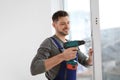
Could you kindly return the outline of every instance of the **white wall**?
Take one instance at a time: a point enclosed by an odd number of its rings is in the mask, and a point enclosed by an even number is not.
[[[0,80],[46,80],[43,75],[44,74],[32,77],[34,76],[31,76],[30,71],[30,65],[32,60],[35,55],[40,44],[44,39],[52,34],[51,25],[51,1],[49,0],[45,1],[47,0],[0,0]]]

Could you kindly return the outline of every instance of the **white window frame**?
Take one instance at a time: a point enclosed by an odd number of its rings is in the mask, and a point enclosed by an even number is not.
[[[101,57],[102,59],[101,55],[102,57],[101,52],[101,44],[100,35],[100,31],[99,16],[99,0],[91,0],[90,2],[91,16],[91,26],[92,32],[91,30],[92,38],[92,43],[94,44],[92,44],[94,52],[93,61],[94,59],[93,65],[94,63],[93,68],[93,80],[102,80],[102,62]]]

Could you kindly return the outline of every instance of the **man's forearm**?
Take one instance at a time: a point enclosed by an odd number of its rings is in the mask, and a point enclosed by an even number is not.
[[[62,54],[59,54],[55,56],[45,60],[45,65],[46,71],[50,70],[50,69],[59,64],[63,61],[64,61],[63,56]]]
[[[91,56],[90,56],[87,61],[88,65],[93,65],[93,61]]]

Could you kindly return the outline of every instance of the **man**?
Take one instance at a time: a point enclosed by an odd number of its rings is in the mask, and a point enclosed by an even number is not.
[[[61,71],[63,76],[63,74],[66,75],[64,71],[65,69],[62,71],[61,70],[61,64],[62,62],[66,62],[68,61],[76,58],[76,54],[78,58],[78,62],[84,65],[91,65],[92,63],[92,54],[93,52],[91,48],[89,51],[89,56],[88,58],[83,54],[79,51],[77,47],[67,48],[69,49],[60,50],[59,51],[58,46],[53,39],[51,39],[54,38],[58,44],[62,47],[63,47],[63,43],[67,41],[65,37],[69,34],[70,26],[69,16],[67,12],[62,10],[59,11],[55,12],[52,17],[53,22],[52,24],[55,29],[55,35],[44,40],[40,46],[37,52],[37,54],[34,58],[31,65],[31,73],[32,75],[36,75],[41,73],[46,72],[45,74],[48,79],[49,80],[58,80],[57,76],[62,76],[61,75],[61,74],[59,75],[60,70]],[[58,78],[61,79],[59,78],[63,79],[61,77]],[[64,79],[62,80],[66,80],[68,79]],[[66,65],[66,63],[64,64]],[[64,67],[66,68],[66,66]],[[73,71],[72,69],[71,71]]]

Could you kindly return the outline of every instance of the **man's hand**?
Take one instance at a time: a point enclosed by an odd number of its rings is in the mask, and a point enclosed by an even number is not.
[[[93,63],[93,50],[94,49],[90,48],[88,54],[89,57],[87,61],[88,65],[92,65]]]
[[[63,58],[65,61],[68,61],[72,59],[76,58],[76,56],[78,49],[77,47],[73,47],[71,48],[65,49],[63,53],[62,52]]]

